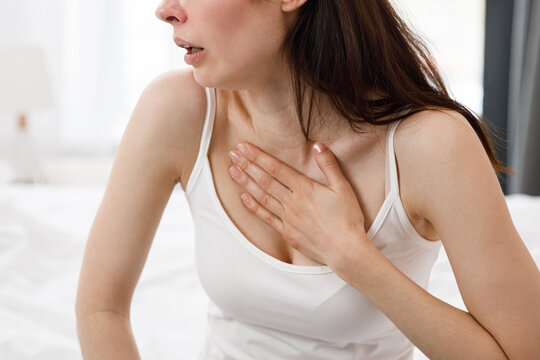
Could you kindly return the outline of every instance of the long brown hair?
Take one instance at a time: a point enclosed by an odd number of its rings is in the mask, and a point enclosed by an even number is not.
[[[291,79],[295,93],[296,110],[302,130],[308,142],[314,96],[314,91],[327,95],[333,107],[346,119],[353,130],[361,134],[361,124],[386,125],[426,109],[442,108],[455,110],[465,117],[478,135],[498,177],[500,172],[513,173],[511,169],[502,165],[493,149],[490,133],[500,140],[504,140],[488,127],[488,119],[478,116],[465,106],[451,98],[430,52],[424,43],[402,20],[388,0],[309,0],[299,8],[295,22],[285,36],[282,51],[291,68]],[[306,130],[304,126],[303,103],[307,87],[312,89]],[[379,93],[376,99],[367,95],[374,92]]]

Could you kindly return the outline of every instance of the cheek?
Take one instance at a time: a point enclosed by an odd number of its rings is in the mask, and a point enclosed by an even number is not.
[[[268,12],[254,7],[251,0],[231,0],[223,1],[219,0],[208,7],[204,13],[205,18],[199,21],[205,21],[207,34],[204,34],[203,39],[208,39],[209,43],[215,50],[220,59],[227,62],[234,61],[235,64],[240,65],[251,63],[272,54],[280,43],[280,27]]]
[[[219,0],[215,3],[204,12],[204,19],[200,20],[206,22],[206,28],[208,32],[209,40],[213,45],[220,49],[233,47],[240,40],[246,35],[245,31],[248,27],[249,21],[249,17],[253,12],[245,5],[244,1],[236,1],[232,0],[223,1]]]
[[[275,65],[279,47],[284,35],[284,26],[281,22],[279,9],[267,2],[261,4],[266,6],[262,8],[254,6],[251,0],[201,0],[195,16],[190,17],[193,21],[193,29],[209,50],[207,60],[207,66],[195,72],[196,79],[200,83],[210,87],[241,88],[273,71]]]

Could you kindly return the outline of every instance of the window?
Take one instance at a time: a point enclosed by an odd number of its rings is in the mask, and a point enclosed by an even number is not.
[[[447,86],[454,98],[478,114],[482,115],[483,93],[483,79],[485,16],[485,0],[434,0],[430,1],[422,0],[392,0],[403,17],[426,42],[438,63]]]

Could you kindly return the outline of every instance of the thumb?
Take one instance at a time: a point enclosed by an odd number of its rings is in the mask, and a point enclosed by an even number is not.
[[[328,149],[323,143],[318,142],[314,145],[313,150],[315,154],[315,158],[318,165],[325,175],[327,179],[330,186],[336,186],[342,184],[344,179],[344,176],[338,164],[337,159],[330,149]]]

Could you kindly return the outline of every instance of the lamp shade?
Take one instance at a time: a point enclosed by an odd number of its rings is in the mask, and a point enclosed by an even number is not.
[[[13,46],[9,47],[0,47],[0,110],[15,111],[19,112],[49,107],[53,105],[53,101],[52,90],[48,68],[45,59],[44,51],[40,47],[22,46]]]

